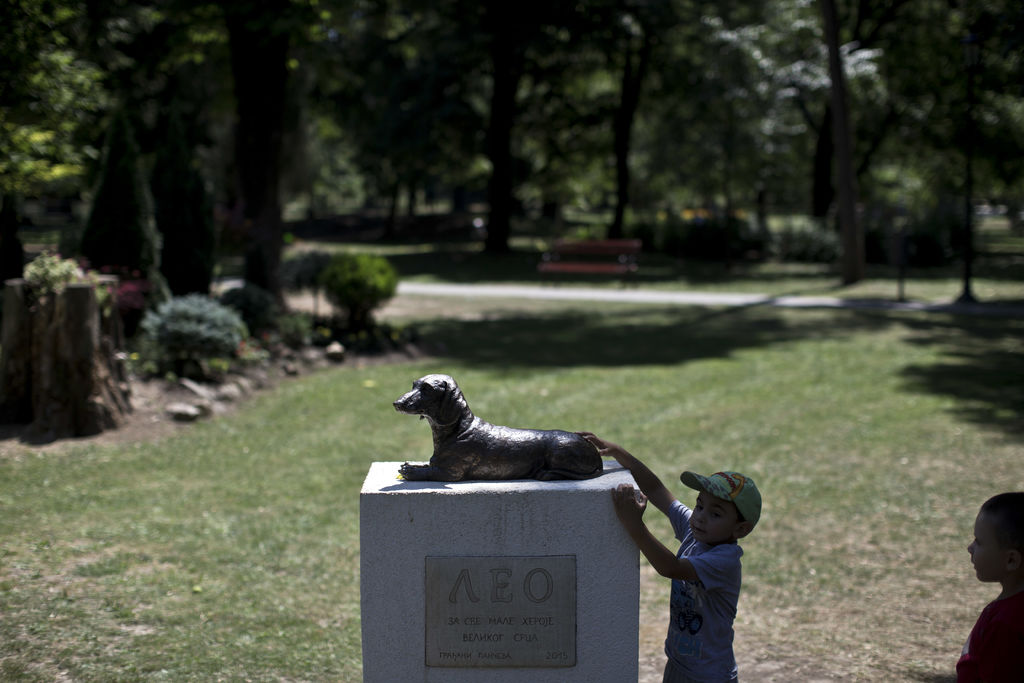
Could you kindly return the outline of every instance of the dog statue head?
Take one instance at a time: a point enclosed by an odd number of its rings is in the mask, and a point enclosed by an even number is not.
[[[452,377],[442,374],[430,374],[414,381],[411,390],[392,403],[397,411],[404,414],[417,415],[435,425],[442,427],[453,425],[466,416],[471,414],[467,403],[459,387]]]

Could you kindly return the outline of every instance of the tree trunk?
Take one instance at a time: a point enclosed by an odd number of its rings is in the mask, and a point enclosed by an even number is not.
[[[485,21],[492,37],[490,48],[493,76],[489,123],[487,133],[487,152],[493,167],[488,185],[489,217],[484,250],[493,253],[508,253],[513,205],[513,157],[511,147],[512,134],[516,116],[516,96],[523,69],[523,45],[517,40],[514,30],[515,6],[504,3],[489,3]]]
[[[556,227],[560,226],[562,215],[562,207],[560,202],[557,198],[545,196],[542,201],[542,207],[541,212],[542,218],[553,223]]]
[[[841,278],[844,285],[856,283],[864,278],[865,256],[864,238],[857,224],[856,215],[857,192],[852,150],[852,126],[849,116],[846,86],[840,49],[837,14],[834,0],[821,0],[826,40],[829,54],[829,63],[831,82],[831,100],[833,111],[833,125],[836,156],[838,211],[842,250],[841,261]]]
[[[32,390],[32,322],[26,298],[25,281],[21,279],[6,280],[4,291],[2,330],[0,334],[0,344],[2,351],[0,358],[0,418],[5,423],[28,424],[32,418],[31,394]]]
[[[397,217],[399,200],[400,188],[399,182],[395,180],[391,188],[389,195],[388,213],[385,222],[383,235],[385,239],[392,239],[396,237],[398,233]]]
[[[1024,215],[1022,215],[1022,209],[1024,205],[1019,199],[1012,198],[1005,201],[1011,234],[1017,236],[1024,235]]]
[[[756,218],[757,234],[762,238],[767,241],[770,235],[768,225],[768,199],[767,190],[763,183],[759,183],[757,189],[755,200],[756,208]]]
[[[283,245],[283,225],[279,194],[282,144],[287,96],[289,34],[274,22],[289,11],[288,0],[277,0],[265,5],[255,18],[248,3],[225,3],[237,113],[235,152],[244,217],[248,230],[248,243],[245,254],[244,278],[280,298],[281,286],[279,270]]]
[[[71,283],[58,295],[49,295],[30,306],[24,280],[7,280],[4,296],[3,352],[0,370],[3,386],[2,405],[5,419],[30,423],[29,432],[34,438],[46,441],[60,438],[86,436],[119,427],[131,409],[129,389],[123,363],[117,356],[117,349],[123,345],[116,310],[105,316],[99,310],[94,286],[89,283]]]
[[[415,182],[410,181],[407,188],[407,199],[406,216],[410,219],[415,219],[417,210],[416,202],[417,200],[417,186]]]
[[[468,193],[466,187],[463,185],[458,185],[452,189],[451,202],[451,210],[453,214],[458,214],[468,210]]]
[[[651,36],[645,29],[640,45],[636,50],[636,65],[634,69],[634,51],[631,41],[627,46],[625,64],[623,70],[621,91],[619,105],[614,120],[614,144],[617,188],[614,218],[606,236],[610,239],[617,239],[623,236],[625,211],[629,201],[630,170],[629,165],[629,156],[632,127],[639,102],[642,85],[645,77],[651,50]]]
[[[17,196],[13,193],[0,194],[0,281],[21,277],[24,263],[24,250],[22,242],[18,236],[19,224],[17,209]]]
[[[834,137],[832,115],[832,104],[826,104],[821,123],[817,128],[817,137],[814,154],[813,165],[811,214],[816,218],[826,218],[835,196],[832,171],[834,152]]]

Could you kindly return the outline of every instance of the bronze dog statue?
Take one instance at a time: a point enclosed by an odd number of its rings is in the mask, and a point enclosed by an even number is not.
[[[404,479],[443,481],[532,479],[544,480],[593,478],[603,472],[603,463],[595,447],[577,434],[565,431],[517,429],[490,424],[473,415],[460,389],[451,376],[433,373],[416,380],[411,390],[393,403],[398,413],[419,415],[430,423],[433,437],[434,450],[428,465],[403,464],[399,472]]]

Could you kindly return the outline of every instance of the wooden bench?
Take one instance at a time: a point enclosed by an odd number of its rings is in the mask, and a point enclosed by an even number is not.
[[[641,253],[642,243],[639,239],[576,240],[560,239],[545,253],[537,267],[538,272],[546,274],[553,273],[585,274],[626,276],[638,271],[637,256]]]

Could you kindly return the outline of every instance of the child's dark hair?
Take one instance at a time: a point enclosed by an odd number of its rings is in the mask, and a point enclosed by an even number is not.
[[[994,523],[997,539],[1004,548],[1024,551],[1024,492],[1009,492],[994,496],[984,503],[981,508],[981,513],[985,514]]]

